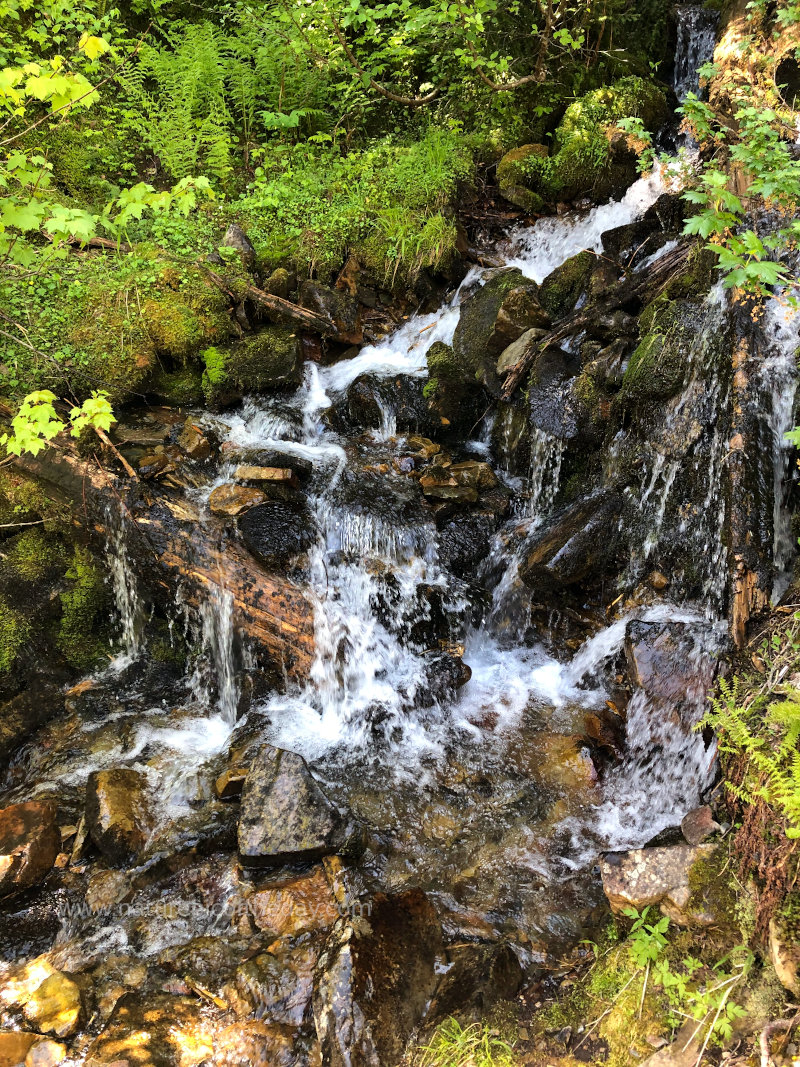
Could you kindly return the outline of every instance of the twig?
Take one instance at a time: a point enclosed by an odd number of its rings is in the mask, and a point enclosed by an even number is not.
[[[43,524],[46,520],[42,519],[43,520],[37,520],[4,524],[0,524],[0,529],[13,528]]]
[[[647,962],[644,981],[640,1001],[638,1012],[638,1019],[641,1020],[643,1008],[646,992],[649,976],[650,961],[648,960]]]
[[[622,988],[614,998],[607,1010],[593,1022],[582,1039],[574,1048],[573,1052],[577,1051],[589,1037],[603,1019],[612,1011],[614,1006],[619,999],[636,978],[640,972],[638,970]]]
[[[137,474],[128,462],[122,455],[104,431],[99,427],[95,427],[96,432],[101,441],[110,449],[121,464],[130,478],[137,480]]]

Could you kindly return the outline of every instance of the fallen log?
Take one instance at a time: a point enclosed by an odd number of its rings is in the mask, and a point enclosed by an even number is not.
[[[601,294],[602,313],[615,311],[639,299],[649,290],[654,300],[675,274],[683,268],[694,246],[690,243],[682,243],[655,262],[647,271],[627,277]],[[595,323],[599,314],[597,302],[592,302],[567,316],[537,344],[530,347],[523,358],[510,371],[505,380],[501,394],[502,400],[509,401],[526,378],[540,353],[550,346],[555,347]]]
[[[293,325],[312,333],[317,333],[323,336],[330,336],[336,333],[336,327],[330,318],[297,305],[288,300],[265,292],[250,284],[244,291],[246,297],[265,309],[270,318],[277,323]],[[212,283],[224,293],[235,307],[242,302],[230,289],[223,278],[205,266],[205,270]]]
[[[299,586],[284,577],[267,572],[242,546],[228,536],[225,526],[215,520],[201,521],[193,504],[140,482],[132,491],[98,465],[52,447],[38,457],[15,458],[14,467],[42,481],[60,501],[70,505],[75,523],[103,539],[113,535],[115,523],[122,522],[129,560],[149,593],[167,609],[175,605],[177,587],[180,582],[183,601],[197,609],[215,588],[233,596],[234,627],[252,647],[266,657],[269,672],[299,681],[308,677],[314,654],[314,614],[312,605]]]

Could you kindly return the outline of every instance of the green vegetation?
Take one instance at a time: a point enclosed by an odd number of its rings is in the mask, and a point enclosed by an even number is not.
[[[473,1024],[463,1026],[453,1017],[438,1026],[429,1042],[415,1059],[415,1067],[492,1067],[514,1067],[515,1061],[512,1047],[495,1032],[490,1030],[487,1025]]]
[[[9,671],[14,664],[18,654],[28,638],[29,630],[29,624],[22,614],[14,609],[4,597],[0,595],[0,676]]]
[[[97,615],[105,603],[107,594],[102,574],[92,561],[91,555],[84,549],[76,546],[70,566],[65,573],[69,588],[60,594],[62,611],[57,638],[57,644],[67,660],[73,667],[86,668],[96,661],[101,649],[94,627]]]

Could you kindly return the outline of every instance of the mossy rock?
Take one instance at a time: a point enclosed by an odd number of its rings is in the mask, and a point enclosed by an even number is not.
[[[300,341],[296,333],[289,327],[271,326],[233,345],[223,348],[211,347],[204,352],[205,369],[202,380],[203,389],[207,400],[212,406],[223,407],[236,403],[245,392],[270,392],[297,387],[302,381],[302,354]]]
[[[71,527],[71,518],[69,508],[48,496],[41,484],[31,477],[15,471],[0,470],[0,522],[5,523],[31,521],[42,518],[44,531],[57,531]]]
[[[103,650],[96,631],[97,617],[106,605],[108,593],[102,574],[95,564],[87,550],[76,546],[71,563],[65,575],[69,587],[60,595],[62,611],[56,642],[68,663],[75,668],[87,668],[95,662]]]
[[[17,575],[24,580],[32,582],[42,577],[51,569],[63,567],[65,560],[64,548],[58,537],[38,526],[24,531],[4,544],[5,564]]]
[[[643,401],[668,398],[676,394],[683,383],[685,372],[684,354],[679,344],[672,343],[668,336],[660,332],[654,332],[645,336],[631,357],[623,379],[620,399],[630,406]]]
[[[466,380],[476,380],[492,391],[496,391],[497,381],[496,367],[498,358],[503,351],[529,329],[549,325],[549,317],[540,304],[538,298],[538,286],[515,268],[496,272],[485,284],[465,299],[461,307],[461,315],[453,338],[453,351],[459,374]]]
[[[653,82],[634,76],[627,76],[608,86],[591,91],[573,102],[567,109],[554,138],[554,152],[548,160],[526,157],[527,187],[547,202],[570,201],[586,195],[601,199],[620,194],[636,177],[636,155],[628,146],[626,137],[616,124],[623,118],[632,117],[640,118],[647,129],[653,133],[669,117],[665,92]]]
[[[147,385],[147,393],[158,401],[167,405],[176,407],[193,406],[201,404],[204,398],[202,371],[194,365],[188,365],[175,371],[168,371],[160,366]]]
[[[423,392],[428,401],[429,409],[442,426],[456,432],[469,430],[479,416],[479,411],[484,395],[474,376],[457,360],[453,348],[443,342],[436,342],[428,351],[426,356],[429,378]]]
[[[597,258],[592,252],[584,251],[569,259],[550,274],[542,283],[539,290],[539,300],[543,308],[556,320],[564,317],[574,309],[581,296],[588,288],[591,276],[597,264]]]
[[[9,603],[5,597],[0,596],[0,675],[9,672],[15,663],[18,654],[27,641],[30,629],[30,625],[27,619]]]
[[[500,192],[503,197],[530,214],[539,214],[546,211],[546,205],[542,197],[530,187],[541,187],[548,179],[550,168],[549,151],[545,145],[531,144],[512,149],[503,156],[497,167],[497,179]]]

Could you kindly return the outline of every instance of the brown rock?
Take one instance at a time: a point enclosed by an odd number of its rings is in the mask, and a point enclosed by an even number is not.
[[[28,1053],[25,1059],[25,1067],[56,1067],[66,1058],[67,1050],[65,1045],[49,1039],[44,1039],[35,1044]]]
[[[115,768],[91,773],[87,782],[86,819],[90,835],[97,848],[113,863],[124,864],[135,862],[146,846],[153,827],[153,818],[148,801],[146,780],[142,774],[132,769]]]
[[[626,631],[625,650],[631,682],[643,689],[651,701],[679,712],[685,709],[696,717],[696,712],[712,682],[716,665],[715,657],[708,655],[698,656],[698,636],[696,624],[676,623],[651,623],[636,621],[628,624]]]
[[[211,445],[201,428],[194,423],[192,419],[188,418],[178,439],[178,445],[192,460],[203,461],[209,458],[211,454]]]
[[[639,909],[659,904],[663,912],[679,925],[706,925],[703,915],[689,911],[691,894],[689,885],[691,869],[698,861],[710,858],[715,852],[714,845],[679,845],[635,850],[625,853],[610,854],[601,861],[601,874],[604,892],[614,913],[620,915],[625,908]]]
[[[770,920],[769,931],[769,953],[777,976],[782,985],[795,997],[800,996],[800,943],[795,935],[787,929],[786,923],[781,919],[774,917]]]
[[[649,575],[648,580],[652,588],[658,592],[662,591],[668,587],[670,583],[669,579],[661,572],[657,570],[655,570]]]
[[[85,896],[86,902],[92,914],[108,910],[131,896],[133,891],[129,876],[125,872],[116,870],[101,870],[95,872],[90,876]]]
[[[312,874],[288,878],[256,890],[248,900],[248,911],[256,927],[280,937],[293,936],[312,931],[331,929],[339,914],[329,883],[321,868],[317,867]]]
[[[210,495],[208,505],[212,514],[224,517],[236,517],[254,506],[264,503],[268,498],[262,491],[253,487],[249,487],[233,484],[225,484],[216,488]]]
[[[42,1033],[51,1033],[58,1037],[64,1038],[73,1035],[77,1030],[82,1019],[83,1009],[79,986],[62,972],[56,972],[43,981],[28,1000],[23,1009],[26,1021]]]
[[[61,848],[61,836],[56,821],[56,808],[48,802],[33,801],[6,807],[0,811],[0,897],[7,896],[41,882],[53,866]]]
[[[130,992],[119,999],[105,1028],[87,1049],[85,1067],[166,1067],[193,1067],[210,1057],[213,1051],[211,1026],[203,1017],[200,1002],[196,999],[181,996],[157,995],[146,997]]]
[[[245,1003],[256,1009],[261,1017],[285,1026],[299,1026],[309,1021],[314,973],[319,954],[318,944],[306,937],[295,939],[286,937],[273,942],[267,950],[249,959],[237,969],[235,980],[236,991]]]
[[[298,1062],[293,1051],[296,1031],[293,1027],[270,1024],[256,1021],[244,1021],[227,1027],[219,1032],[214,1039],[214,1054],[210,1061],[210,1067],[232,1067],[239,1064],[254,1067],[294,1067]]]
[[[721,829],[719,825],[715,820],[711,809],[707,804],[688,812],[681,822],[681,830],[686,841],[691,845],[698,845]]]
[[[248,465],[240,465],[235,472],[235,477],[241,481],[248,481],[277,483],[296,489],[298,485],[298,477],[291,468],[283,468]]]
[[[0,1067],[18,1067],[25,1062],[27,1054],[36,1043],[41,1041],[41,1035],[19,1031],[0,1031]]]
[[[234,798],[241,795],[244,784],[249,768],[245,767],[229,767],[216,779],[215,786],[215,791],[218,798],[222,800]]]
[[[167,456],[162,452],[160,453],[152,453],[144,456],[138,461],[137,468],[140,477],[146,479],[152,478],[164,471],[168,464]]]

